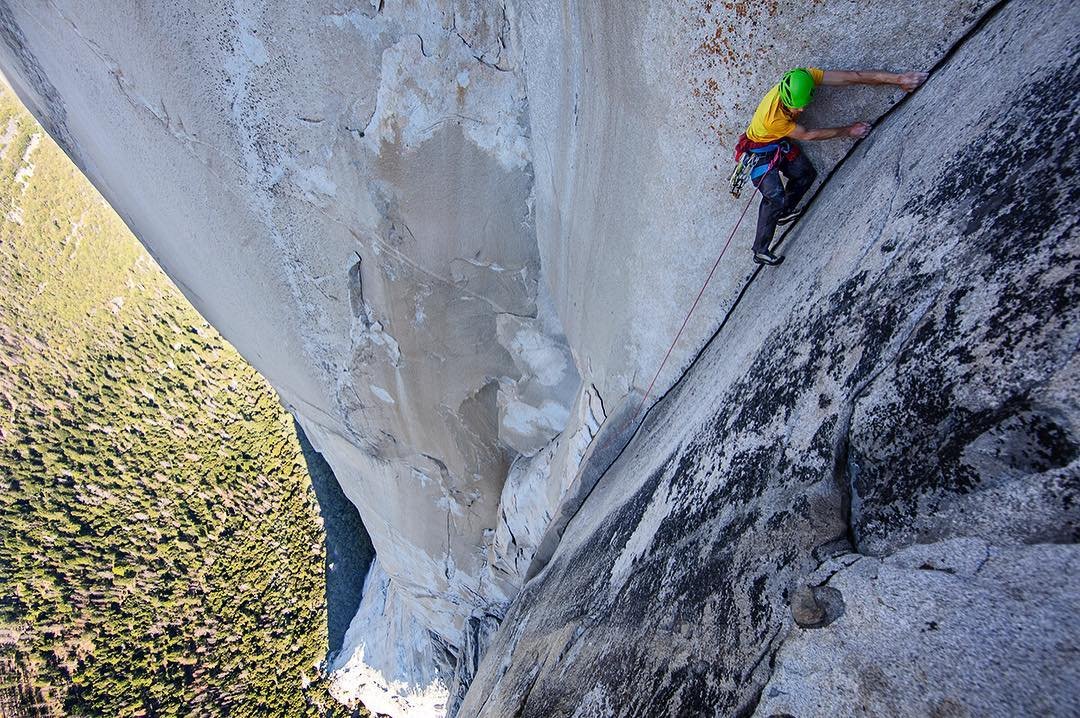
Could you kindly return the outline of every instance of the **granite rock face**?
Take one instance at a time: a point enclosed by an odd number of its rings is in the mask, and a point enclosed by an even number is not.
[[[466,716],[815,715],[963,715],[1072,714],[1080,707],[1075,681],[1078,499],[1076,362],[1080,330],[1076,176],[1080,155],[1067,141],[1048,151],[1048,138],[1076,136],[1077,12],[1074,3],[1007,3],[970,37],[918,93],[888,116],[839,168],[784,243],[788,262],[755,277],[732,316],[674,390],[659,404],[568,527],[550,565],[518,595],[493,641],[459,715]],[[924,620],[940,626],[941,635],[923,636]]]
[[[740,206],[724,190],[731,148],[763,91],[790,65],[929,67],[975,26],[993,4],[988,0],[921,3],[913,13],[875,5],[677,1],[641,3],[468,0],[348,0],[142,3],[120,9],[82,0],[47,0],[32,6],[0,0],[0,67],[29,108],[109,200],[197,308],[273,383],[358,508],[378,555],[336,664],[336,692],[393,715],[677,715],[750,709],[793,622],[790,598],[801,595],[805,624],[842,625],[834,594],[805,580],[827,557],[853,550],[885,557],[912,543],[976,536],[994,545],[1076,541],[1076,162],[1068,142],[1048,151],[1045,137],[1075,134],[1074,92],[1054,91],[1055,83],[1075,87],[1075,9],[1066,3],[1007,2],[915,97],[891,114],[839,169],[788,241],[790,257],[781,270],[752,275],[745,225],[657,383],[656,397],[675,385],[609,472],[610,439],[650,381]],[[883,88],[825,89],[805,119],[816,126],[880,117],[900,96]],[[806,148],[823,176],[845,155],[849,141]],[[728,312],[725,327],[683,372]]]
[[[843,597],[843,619],[823,629],[794,629],[775,657],[776,667],[754,715],[764,718],[783,714],[811,718],[859,715],[901,718],[905,716],[1055,716],[1076,712],[1080,667],[1072,652],[1080,642],[1080,554],[1073,545],[1042,544],[1026,546],[994,547],[979,539],[952,539],[938,543],[912,545],[884,559],[848,554],[826,563],[811,580]]]

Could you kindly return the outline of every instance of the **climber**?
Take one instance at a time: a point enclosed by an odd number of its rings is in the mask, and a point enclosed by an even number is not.
[[[770,90],[759,104],[745,133],[739,138],[735,154],[736,162],[748,172],[751,180],[762,194],[753,252],[754,260],[757,264],[779,265],[784,258],[771,253],[770,246],[776,226],[793,222],[801,212],[797,205],[816,178],[816,171],[795,140],[822,140],[840,137],[864,138],[872,127],[868,122],[857,122],[843,128],[807,129],[796,121],[813,98],[816,85],[843,86],[858,84],[898,86],[907,92],[913,91],[925,81],[928,75],[923,72],[892,73],[877,71],[826,71],[816,68],[795,68],[784,74],[781,82]],[[787,177],[786,188],[779,177],[781,173]],[[738,191],[733,178],[733,194]]]

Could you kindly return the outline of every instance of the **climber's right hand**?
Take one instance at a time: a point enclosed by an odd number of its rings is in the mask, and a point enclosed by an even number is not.
[[[871,129],[871,125],[866,122],[858,122],[851,125],[847,128],[848,134],[850,137],[860,139],[866,137],[869,133]]]

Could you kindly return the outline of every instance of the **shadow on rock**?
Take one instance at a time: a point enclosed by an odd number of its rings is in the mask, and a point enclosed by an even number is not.
[[[328,632],[328,653],[332,654],[341,648],[344,636],[361,602],[364,581],[376,553],[357,509],[344,494],[331,468],[310,443],[299,424],[293,421],[324,522],[326,546],[326,593]]]

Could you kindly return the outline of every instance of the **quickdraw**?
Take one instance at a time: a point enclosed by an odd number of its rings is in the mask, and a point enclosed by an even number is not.
[[[729,190],[733,198],[738,199],[747,179],[751,177],[754,169],[760,162],[762,158],[760,155],[750,152],[744,152],[741,157],[736,163],[735,167],[729,179]]]

